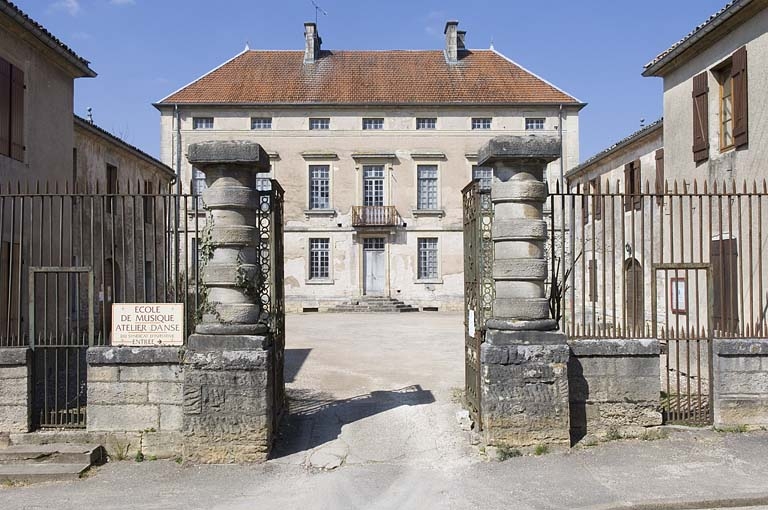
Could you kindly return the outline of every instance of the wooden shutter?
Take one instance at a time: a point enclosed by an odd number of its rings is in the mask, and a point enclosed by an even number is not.
[[[23,161],[25,148],[24,143],[24,73],[18,68],[12,65],[11,70],[11,137],[10,156],[19,161]]]
[[[601,178],[599,177],[594,180],[594,191],[593,202],[594,220],[600,220],[601,218],[602,207],[601,186]]]
[[[639,159],[638,159],[633,162],[632,167],[633,188],[634,196],[634,208],[638,210],[641,209],[643,197],[642,198],[641,168],[641,163]]]
[[[624,165],[624,210],[627,211],[631,210],[632,204],[631,190],[632,184],[632,165],[633,164],[629,163]]]
[[[742,47],[733,54],[732,59],[732,68],[731,73],[733,88],[733,127],[734,143],[736,147],[742,147],[748,143],[748,109],[747,68],[747,56],[746,47]]]
[[[655,157],[656,172],[655,181],[656,200],[657,204],[663,203],[663,195],[665,191],[664,157],[664,149],[663,148],[656,150]]]
[[[590,259],[588,267],[589,281],[589,285],[588,294],[589,302],[597,302],[598,298],[597,291],[598,293],[597,276],[597,259]]]
[[[708,76],[706,71],[694,77],[693,82],[693,91],[692,95],[693,99],[693,157],[695,162],[700,162],[708,159],[709,147],[708,108]]]
[[[10,131],[11,111],[10,107],[11,103],[11,64],[0,57],[0,155],[10,156]]]
[[[589,194],[588,196],[589,190],[589,186],[586,182],[582,191],[582,200],[581,198],[582,206],[582,218],[583,224],[587,224],[589,217]]]
[[[713,307],[712,314],[715,329],[722,332],[733,333],[738,332],[739,317],[738,312],[738,277],[737,270],[738,248],[736,239],[716,239],[711,241],[710,248],[710,264],[712,268]]]

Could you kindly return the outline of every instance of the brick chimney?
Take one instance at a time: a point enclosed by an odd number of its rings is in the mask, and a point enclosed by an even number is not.
[[[458,60],[458,30],[457,32],[458,21],[447,21],[444,32],[446,37],[445,56],[447,63],[456,63]]]
[[[304,23],[305,46],[304,63],[313,63],[319,59],[322,40],[318,34],[316,23],[311,22]]]

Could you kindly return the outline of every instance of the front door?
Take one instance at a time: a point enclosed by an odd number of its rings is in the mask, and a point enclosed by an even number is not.
[[[364,295],[380,295],[385,293],[386,262],[385,255],[385,237],[364,238],[363,245]]]

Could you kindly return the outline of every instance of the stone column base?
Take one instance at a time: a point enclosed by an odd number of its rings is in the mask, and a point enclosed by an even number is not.
[[[186,460],[201,463],[238,463],[263,462],[268,458],[273,440],[273,420],[276,411],[273,407],[272,344],[270,335],[195,335],[190,336],[184,361],[183,418],[183,451]]]
[[[522,447],[541,445],[570,445],[568,376],[567,369],[569,350],[564,333],[552,331],[545,331],[488,329],[481,349],[483,438],[486,444]]]
[[[26,347],[0,348],[0,433],[28,432],[30,428],[30,422],[32,402],[31,371],[31,350]]]

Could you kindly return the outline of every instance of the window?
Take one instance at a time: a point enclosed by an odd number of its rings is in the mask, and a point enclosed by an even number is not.
[[[486,129],[491,129],[491,124],[492,118],[472,118],[471,125],[472,130]]]
[[[418,279],[434,279],[438,278],[438,242],[437,238],[418,238]]]
[[[714,329],[723,332],[737,333],[739,329],[738,296],[738,244],[737,239],[720,239],[711,239],[710,246],[710,262],[712,270],[712,295],[713,299],[712,316]]]
[[[709,145],[708,106],[708,74],[706,71],[694,77],[693,82],[693,144],[692,148],[694,161],[698,163],[708,159]]]
[[[525,118],[525,130],[543,130],[545,127],[545,118]]]
[[[731,65],[720,71],[720,149],[725,150],[733,147],[734,143],[733,134],[733,87],[732,72]]]
[[[309,130],[328,130],[330,127],[330,118],[309,118]]]
[[[639,210],[642,204],[641,185],[641,170],[640,161],[639,159],[625,165],[624,186],[624,211],[631,211],[633,208]]]
[[[144,195],[142,198],[143,204],[144,222],[150,224],[154,223],[154,184],[148,180],[144,180]]]
[[[4,59],[0,58],[0,155],[8,156],[18,161],[23,161],[25,149],[24,140],[24,72]]]
[[[267,130],[272,128],[272,117],[251,117],[251,130],[267,129]]]
[[[384,165],[363,165],[363,194],[364,206],[384,206]]]
[[[493,171],[492,167],[485,167],[476,165],[472,165],[472,180],[480,180],[480,190],[490,190],[492,181]]]
[[[423,129],[432,129],[432,130],[436,129],[436,124],[437,118],[416,118],[416,130]]]
[[[601,186],[601,178],[594,178],[590,183],[590,190],[592,197],[592,207],[594,218],[594,220],[600,220],[601,218],[602,207]]]
[[[379,130],[383,129],[384,125],[384,118],[363,118],[362,123],[362,130]]]
[[[204,204],[202,196],[203,191],[208,187],[205,180],[205,174],[201,171],[193,167],[193,178],[191,184],[191,190],[193,195],[197,197],[198,204],[198,208],[201,209],[204,207]]]
[[[107,195],[116,195],[118,191],[117,168],[118,167],[108,164],[106,166],[106,191]],[[115,200],[115,197],[109,196],[106,200],[105,207],[106,212],[112,213]]]
[[[312,280],[329,278],[330,242],[329,238],[310,238],[310,256],[309,279]]]
[[[214,125],[214,121],[213,117],[193,117],[193,129],[197,130],[200,129],[213,129]]]
[[[438,209],[438,169],[437,165],[417,165],[417,209],[421,210]]]
[[[330,169],[329,165],[309,165],[309,177],[310,181],[309,186],[310,193],[309,200],[309,209],[330,209],[329,196],[329,179]]]
[[[665,183],[664,160],[664,149],[662,148],[655,151],[656,174],[655,185],[656,203],[660,205],[663,204],[663,196],[665,192]]]

